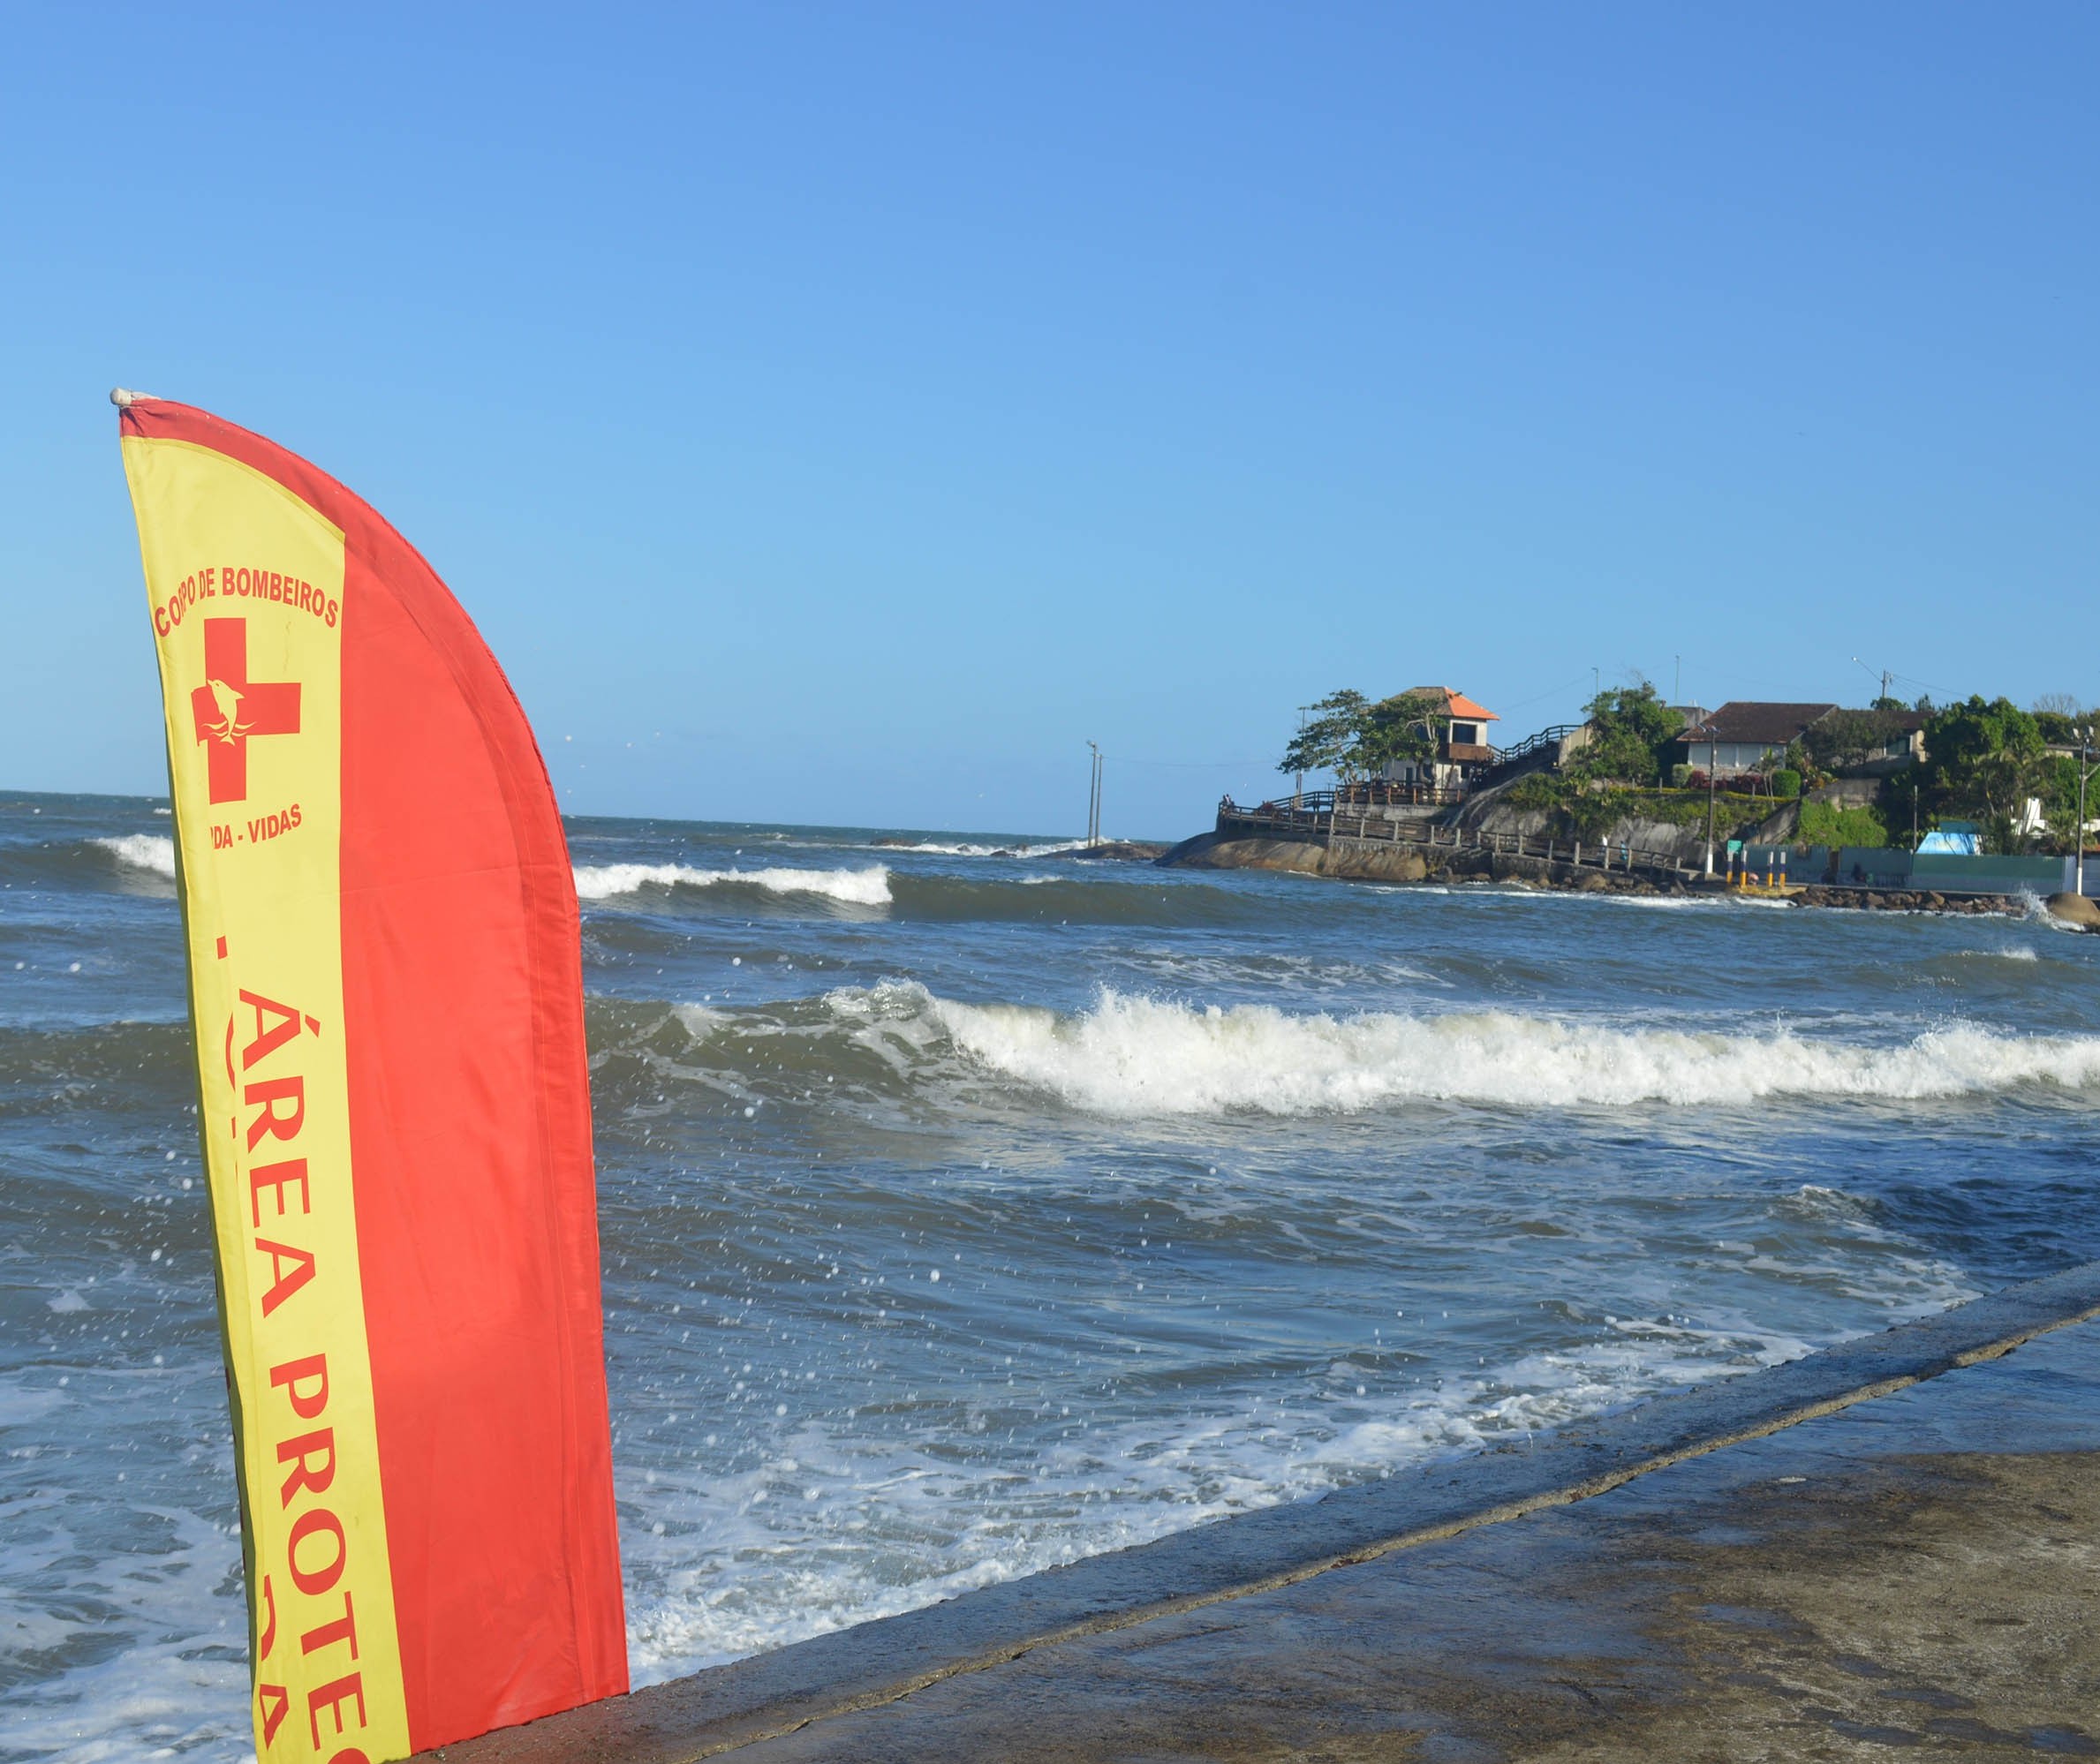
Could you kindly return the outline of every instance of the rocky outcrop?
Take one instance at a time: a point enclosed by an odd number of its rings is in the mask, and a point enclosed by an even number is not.
[[[1166,844],[1152,841],[1113,841],[1047,855],[1078,860],[1155,863],[1161,862],[1171,849]]]
[[[1693,827],[1641,817],[1624,817],[1611,825],[1601,838],[1583,841],[1593,851],[1599,843],[1666,855],[1687,868],[1702,868],[1705,846],[1704,821]],[[1521,835],[1529,842],[1545,843],[1558,817],[1549,810],[1520,809],[1496,803],[1477,812],[1461,812],[1460,822],[1468,831],[1507,837]],[[1736,836],[1734,830],[1724,823],[1718,835],[1722,840]],[[1563,844],[1567,840],[1564,831],[1555,836]]]
[[[2066,892],[2051,895],[2045,903],[2047,909],[2053,917],[2089,931],[2100,931],[2100,904],[2084,895]]]
[[[1273,839],[1225,838],[1214,833],[1197,836],[1174,848],[1159,860],[1164,865],[1200,869],[1256,868],[1364,880],[1421,882],[1431,873],[1423,851],[1414,846],[1339,840],[1331,844]]]
[[[1469,848],[1433,848],[1338,838],[1332,842],[1224,836],[1213,833],[1199,835],[1175,847],[1159,861],[1164,865],[1199,869],[1261,869],[1347,879],[1390,883],[1442,882],[1511,882],[1574,888],[1583,892],[1655,893],[1682,891],[1635,875],[1575,868],[1565,861]]]
[[[1707,841],[1707,826],[1703,807],[1692,823],[1630,815],[1616,819],[1596,839],[1583,841],[1593,848],[1598,843],[1666,855],[1686,868],[1703,869]],[[1566,821],[1554,810],[1516,808],[1492,796],[1470,799],[1456,814],[1457,822],[1469,832],[1507,837],[1522,834],[1527,841],[1545,842],[1550,833],[1560,842],[1567,841]],[[1792,800],[1782,802],[1754,823],[1737,820],[1733,806],[1724,804],[1714,832],[1717,851],[1730,839],[1743,839],[1756,844],[1781,844],[1793,840],[1799,829],[1800,803]]]
[[[1401,884],[1428,881],[1517,883],[1593,893],[1692,895],[1725,893],[1721,881],[1695,875],[1678,881],[1662,872],[1632,873],[1575,867],[1565,860],[1478,849],[1401,845],[1339,837],[1330,842],[1220,835],[1213,831],[1183,841],[1157,860],[1164,865],[1200,869],[1259,869],[1352,880]],[[2021,916],[2031,908],[2031,896],[1947,894],[1934,891],[1811,886],[1788,890],[1785,897],[1796,906],[1872,910]],[[2100,931],[2100,903],[2065,893],[2048,901],[2052,915],[2088,930]]]
[[[2029,897],[1993,894],[1947,894],[1932,891],[1812,886],[1795,890],[1789,897],[1796,905],[1871,910],[1925,912],[2021,916],[2026,912]]]

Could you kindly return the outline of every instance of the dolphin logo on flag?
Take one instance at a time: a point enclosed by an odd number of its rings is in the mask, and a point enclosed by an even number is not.
[[[219,714],[217,722],[209,726],[209,733],[212,737],[229,743],[253,731],[253,724],[239,721],[239,708],[243,694],[222,680],[208,679],[206,688]]]

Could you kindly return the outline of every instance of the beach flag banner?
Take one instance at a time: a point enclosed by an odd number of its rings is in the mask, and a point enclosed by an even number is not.
[[[137,519],[163,697],[219,1293],[240,1487],[259,1760],[373,1764],[627,1690],[624,1628],[611,1474],[578,911],[567,848],[543,764],[521,708],[475,628],[430,567],[375,511],[301,458],[197,409],[118,392],[123,458]]]

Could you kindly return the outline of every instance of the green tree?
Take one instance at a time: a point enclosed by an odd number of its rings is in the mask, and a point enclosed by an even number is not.
[[[1932,812],[1975,819],[1983,825],[1988,842],[1999,852],[2011,852],[2019,843],[2012,830],[2027,795],[2053,796],[2060,786],[2051,774],[2036,718],[2001,697],[1990,702],[1974,695],[1966,701],[1934,713],[1925,729],[1926,758],[1915,773],[1922,803]]]
[[[1662,701],[1652,684],[1642,680],[1632,686],[1605,690],[1587,706],[1591,736],[1566,769],[1570,775],[1581,778],[1638,785],[1654,785],[1661,774],[1661,751],[1682,732],[1681,720]]]
[[[2029,794],[2040,798],[2049,830],[2043,837],[2050,848],[2067,854],[2074,852],[2079,819],[2079,758],[2050,753],[2040,759]],[[2087,812],[2089,818],[2100,796],[2089,783]]]
[[[1314,714],[1290,742],[1277,768],[1285,773],[1333,770],[1345,784],[1372,776],[1394,760],[1432,758],[1439,745],[1443,700],[1438,692],[1410,691],[1372,703],[1351,689],[1330,694],[1311,708]]]
[[[1279,764],[1278,771],[1292,774],[1333,769],[1348,777],[1350,760],[1360,741],[1370,703],[1362,693],[1346,689],[1331,693],[1311,707],[1315,715],[1297,731]]]
[[[2100,756],[2100,739],[2087,735],[2092,750],[2081,758],[2081,732],[2100,729],[2100,711],[2082,707],[2075,696],[2059,693],[2037,697],[2031,710],[2045,746],[2069,750],[2049,755],[2040,763],[2040,784],[2029,793],[2041,797],[2051,830],[2051,846],[2067,853],[2075,850],[2080,807],[2079,780],[2081,765],[2091,765]],[[2089,780],[2085,807],[2088,818],[2093,818],[2100,803],[2100,777]]]
[[[1440,693],[1412,691],[1389,697],[1367,708],[1354,758],[1359,775],[1372,775],[1392,762],[1412,759],[1419,762],[1432,758],[1437,751],[1445,703]]]
[[[1860,765],[1876,757],[1901,736],[1903,726],[1899,715],[1878,700],[1876,708],[1864,711],[1841,709],[1829,713],[1806,729],[1799,742],[1814,770],[1829,773]]]

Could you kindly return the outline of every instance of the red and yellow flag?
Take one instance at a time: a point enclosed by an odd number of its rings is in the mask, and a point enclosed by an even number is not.
[[[578,912],[566,845],[541,758],[510,685],[466,615],[425,561],[363,501],[283,449],[193,408],[120,394],[122,449],[139,528],[163,693],[206,1152],[243,1514],[259,1758],[370,1764],[625,1691],[628,1682],[609,1451]]]

